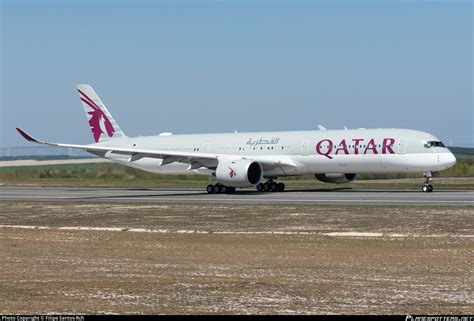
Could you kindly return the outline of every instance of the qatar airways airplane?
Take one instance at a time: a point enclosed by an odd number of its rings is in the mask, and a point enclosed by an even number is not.
[[[320,181],[337,184],[354,181],[358,173],[423,172],[425,179],[422,192],[432,192],[433,188],[431,184],[432,172],[447,169],[456,163],[455,157],[435,136],[421,131],[404,129],[376,129],[332,130],[306,131],[176,135],[169,133],[163,133],[157,136],[127,138],[90,85],[78,85],[77,89],[88,119],[95,143],[84,145],[49,143],[34,138],[17,127],[18,132],[30,142],[55,146],[81,149],[120,164],[155,173],[193,172],[212,176],[216,183],[207,187],[207,193],[233,193],[237,188],[255,186],[260,192],[270,192],[283,191],[286,185],[276,182],[277,178],[311,173]]]

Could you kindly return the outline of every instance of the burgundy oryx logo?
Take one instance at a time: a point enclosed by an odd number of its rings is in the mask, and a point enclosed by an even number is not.
[[[82,91],[78,89],[78,90],[81,95],[81,101],[88,105],[92,109],[86,113],[90,116],[89,122],[95,141],[98,142],[102,134],[106,134],[110,137],[114,136],[115,130],[111,122],[102,109],[89,97]]]
[[[229,172],[229,177],[232,178],[237,175],[234,169],[233,169],[229,167],[230,171]]]

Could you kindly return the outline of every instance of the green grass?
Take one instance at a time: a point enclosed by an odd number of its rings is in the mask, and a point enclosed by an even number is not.
[[[163,175],[150,173],[117,164],[76,164],[72,165],[27,166],[23,167],[8,167],[0,169],[0,183],[8,184],[55,185],[76,185],[83,186],[88,185],[103,186],[202,186],[207,184],[212,181],[208,176],[197,175]]]

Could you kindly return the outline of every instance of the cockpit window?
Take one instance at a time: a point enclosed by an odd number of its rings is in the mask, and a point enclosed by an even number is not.
[[[445,145],[440,141],[429,141],[424,144],[424,145],[426,148],[439,147],[443,147],[444,149]]]

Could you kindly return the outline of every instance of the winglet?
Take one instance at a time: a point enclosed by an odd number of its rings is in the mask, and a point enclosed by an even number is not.
[[[27,133],[21,129],[20,128],[16,128],[17,131],[28,141],[35,143],[43,144],[47,144],[47,143],[36,139],[31,136]]]

